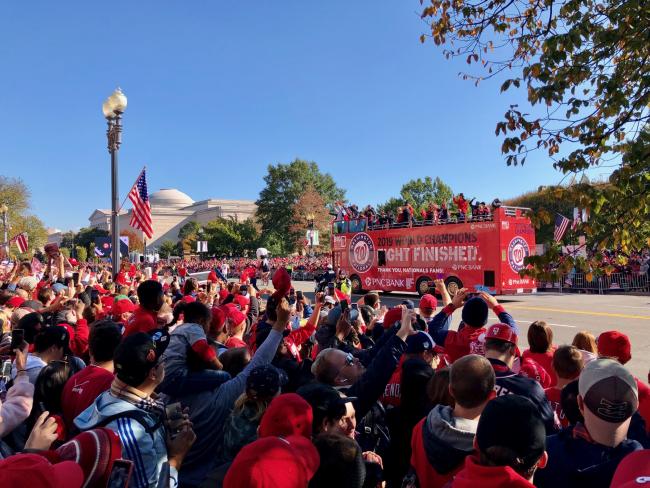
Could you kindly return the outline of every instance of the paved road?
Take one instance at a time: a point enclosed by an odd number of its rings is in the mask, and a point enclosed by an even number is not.
[[[571,343],[576,333],[582,330],[588,330],[596,336],[602,332],[615,329],[624,332],[630,337],[632,344],[632,359],[627,365],[634,374],[646,382],[650,368],[650,296],[604,295],[538,293],[534,295],[523,295],[498,297],[500,301],[517,322],[521,331],[522,350],[527,347],[526,333],[528,325],[535,320],[543,320],[550,324],[554,333],[554,342],[559,345]],[[413,294],[394,294],[381,295],[382,302],[390,307],[398,304],[405,298],[417,300],[417,296]],[[314,282],[294,282],[295,289],[305,291],[309,298],[313,298]],[[457,328],[460,318],[460,312],[456,312],[453,317],[452,328]],[[496,322],[496,316],[490,314],[490,323]],[[207,272],[204,277],[199,275],[199,279],[207,278]]]

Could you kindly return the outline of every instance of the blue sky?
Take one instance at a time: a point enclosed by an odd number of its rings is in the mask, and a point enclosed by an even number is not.
[[[494,127],[510,103],[522,102],[514,92],[499,96],[499,81],[486,82],[477,88],[457,76],[465,63],[447,61],[432,43],[420,44],[418,36],[426,30],[418,15],[419,0],[365,1],[358,0],[246,2],[157,0],[96,2],[64,1],[1,2],[0,13],[0,175],[21,177],[32,191],[32,211],[49,226],[65,229],[85,226],[93,209],[110,207],[110,168],[101,103],[119,84],[129,98],[120,160],[119,190],[123,199],[143,165],[148,167],[150,191],[175,186],[197,200],[210,197],[257,199],[268,163],[287,162],[297,157],[315,161],[347,190],[349,199],[360,204],[381,202],[398,193],[402,183],[414,177],[439,176],[456,191],[485,200],[510,197],[561,179],[541,153],[529,158],[524,168],[507,168],[499,151],[501,140],[494,136]]]

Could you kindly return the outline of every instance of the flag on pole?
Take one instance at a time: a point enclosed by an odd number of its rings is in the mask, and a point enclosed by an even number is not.
[[[151,239],[153,235],[151,211],[147,188],[146,177],[146,168],[143,169],[133,186],[128,196],[133,205],[132,213],[130,223],[133,228],[139,229],[144,233],[147,238]]]
[[[9,244],[15,243],[20,253],[24,253],[27,251],[28,247],[28,238],[27,234],[24,232],[15,236],[11,239],[9,240]]]
[[[562,215],[557,214],[555,219],[554,238],[555,242],[560,242],[566,231],[569,225],[570,220]]]
[[[573,209],[573,219],[571,225],[571,229],[575,231],[578,227],[578,226],[581,222],[581,217],[582,213],[580,209],[576,207],[576,208]]]

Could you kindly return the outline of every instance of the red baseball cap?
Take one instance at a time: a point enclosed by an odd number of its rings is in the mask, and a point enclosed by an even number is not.
[[[6,306],[13,308],[19,308],[25,301],[25,299],[17,295],[12,297],[6,302]]]
[[[93,286],[94,289],[99,292],[99,293],[104,295],[109,293],[109,291],[104,288],[99,284],[97,284]]]
[[[487,330],[485,334],[485,340],[490,339],[495,339],[500,340],[511,343],[517,346],[518,343],[518,336],[514,331],[508,324],[502,323],[498,323],[490,326]],[[518,347],[516,347],[515,350],[515,356],[521,356],[520,351]]]
[[[402,312],[401,307],[394,307],[387,311],[384,317],[383,328],[387,329],[391,328],[397,321],[401,320]]]
[[[616,470],[611,483],[611,488],[628,488],[644,486],[650,484],[650,450],[645,449],[633,452],[625,456],[619,464]]]
[[[127,299],[122,299],[113,303],[112,308],[112,315],[120,315],[129,312],[133,312],[136,308],[135,304],[131,300]]]
[[[246,315],[240,311],[233,307],[229,307],[226,312],[228,317],[233,324],[238,325],[245,321],[246,319]]]
[[[55,488],[63,486],[75,488],[80,488],[84,482],[84,474],[82,469],[76,462],[66,461],[55,464],[51,464],[45,457],[35,454],[17,454],[0,461],[0,486],[29,486],[45,488]]]
[[[300,396],[294,393],[287,393],[275,397],[271,402],[264,413],[259,426],[258,437],[279,436],[285,437],[295,435],[304,437],[310,440],[312,432],[313,413],[310,404]]]
[[[211,328],[211,332],[222,332],[226,319],[226,314],[222,308],[218,307],[213,307],[212,309]]]
[[[625,364],[631,360],[631,343],[628,336],[618,331],[607,331],[600,334],[597,339],[598,351],[599,356],[613,358],[617,359],[621,364]]]
[[[286,488],[303,488],[308,486],[309,482],[316,472],[320,463],[320,458],[317,450],[310,440],[302,436],[292,436],[285,438],[272,436],[261,438],[246,446],[238,453],[227,473],[223,484],[224,488],[238,488],[242,487],[259,488],[274,486]]]
[[[421,298],[419,303],[419,307],[420,309],[425,308],[437,309],[437,300],[434,295],[428,294],[424,294]]]
[[[248,307],[250,303],[250,299],[248,297],[241,295],[235,295],[234,300],[237,304],[239,304],[242,310]]]
[[[521,361],[520,369],[518,374],[535,380],[545,389],[550,387],[552,382],[552,378],[544,368],[537,362],[529,358],[526,358]]]
[[[69,258],[68,260],[71,265],[74,266],[78,266],[79,262],[74,258]]]

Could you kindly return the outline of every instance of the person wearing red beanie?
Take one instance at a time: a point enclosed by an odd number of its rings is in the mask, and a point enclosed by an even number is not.
[[[264,488],[271,487],[294,488],[305,488],[316,472],[320,463],[319,453],[310,440],[300,435],[283,438],[274,436],[262,438],[244,447],[236,457],[227,473],[223,483],[224,488]]]

